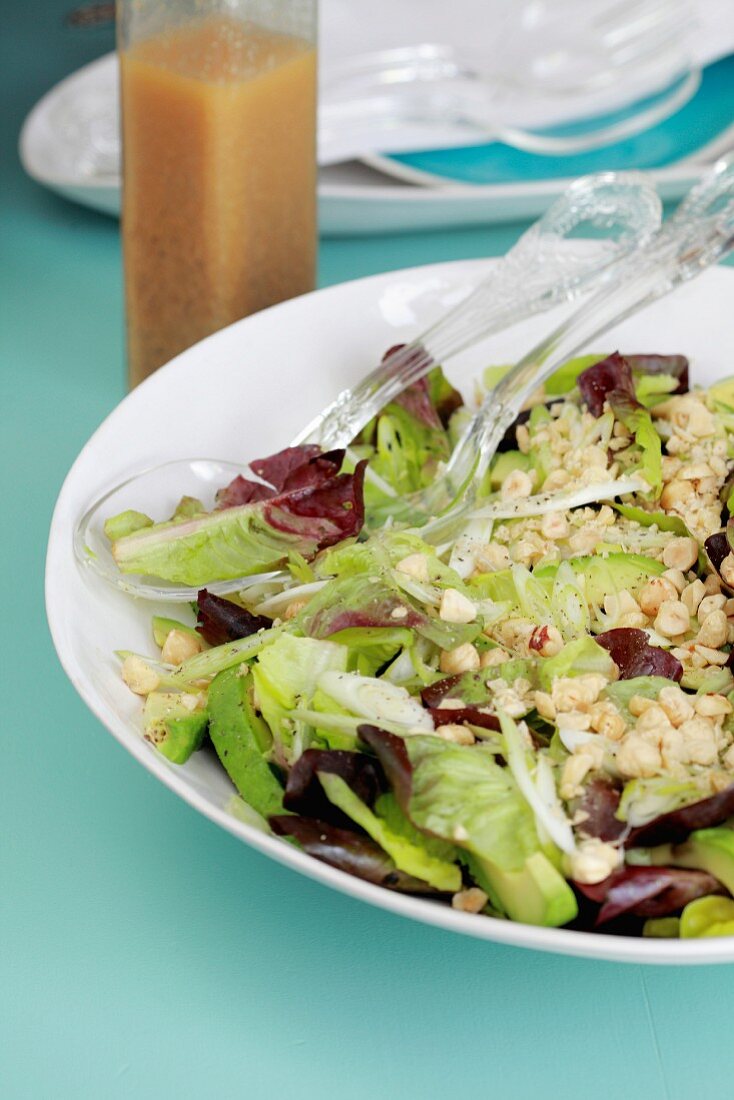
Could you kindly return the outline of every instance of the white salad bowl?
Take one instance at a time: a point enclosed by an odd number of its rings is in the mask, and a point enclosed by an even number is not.
[[[136,389],[110,414],[84,447],[65,480],[53,514],[46,567],[46,611],[57,652],[70,681],[99,720],[140,763],[198,811],[270,857],[333,888],[415,920],[481,938],[563,954],[642,963],[707,963],[734,961],[734,937],[693,940],[653,940],[524,925],[456,911],[442,903],[391,892],[329,867],[245,821],[227,776],[212,754],[198,752],[184,767],[171,764],[141,737],[141,702],[121,681],[115,649],[153,653],[150,616],[166,607],[133,600],[75,562],[73,531],[82,510],[108,488],[141,469],[196,453],[236,462],[278,451],[344,386],[356,382],[392,344],[412,337],[486,272],[490,261],[473,261],[416,268],[351,282],[305,296],[236,323],[186,351]],[[692,361],[692,382],[707,384],[734,371],[734,329],[729,321],[734,294],[734,271],[718,267],[623,324],[593,350],[686,354]],[[513,361],[546,332],[556,318],[537,317],[498,336],[450,366],[447,374],[471,396],[470,380],[484,365]]]

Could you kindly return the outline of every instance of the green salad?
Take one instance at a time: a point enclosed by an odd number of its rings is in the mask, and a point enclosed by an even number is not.
[[[734,380],[690,390],[685,356],[616,354],[572,360],[551,378],[511,426],[456,537],[436,546],[429,529],[408,527],[406,501],[439,477],[469,413],[438,367],[384,410],[345,450],[323,453],[318,446],[291,447],[250,465],[253,473],[221,488],[213,508],[187,497],[164,523],[132,511],[108,519],[106,529],[119,570],[191,585],[199,592],[188,616],[152,618],[156,655],[121,652],[123,680],[143,700],[143,737],[173,764],[182,765],[196,752],[214,753],[233,784],[233,812],[320,860],[384,888],[432,897],[472,916],[629,935],[693,937],[734,934],[734,520]],[[254,577],[227,599],[208,590],[216,581]],[[482,384],[490,389],[504,369],[489,369]]]

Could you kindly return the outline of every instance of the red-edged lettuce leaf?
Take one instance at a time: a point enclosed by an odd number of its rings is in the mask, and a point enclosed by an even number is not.
[[[286,477],[283,484],[279,489],[279,493],[289,493],[296,490],[328,484],[340,472],[345,454],[345,449],[338,449],[314,456],[304,463],[291,470]]]
[[[441,708],[427,708],[435,726],[450,724],[468,724],[499,732],[501,728],[499,720],[495,715],[475,707],[453,708],[445,707]]]
[[[354,589],[364,596],[357,607],[351,608],[337,602],[320,607],[303,618],[304,629],[312,637],[323,639],[344,630],[354,628],[388,628],[403,627],[415,629],[423,625],[426,617],[400,598],[398,594],[378,584],[371,584],[369,578],[355,578]]]
[[[726,583],[721,574],[721,566],[724,560],[732,550],[732,538],[734,538],[734,519],[730,518],[727,523],[726,529],[709,536],[704,543],[704,548],[711,564],[717,574],[722,585],[727,592],[733,592],[732,586]]]
[[[239,474],[225,487],[217,491],[215,501],[216,510],[222,510],[246,504],[259,502],[271,498],[276,492],[270,487],[248,479]]]
[[[704,543],[704,548],[711,564],[719,576],[722,562],[728,555],[732,549],[725,529],[708,537]]]
[[[289,447],[273,455],[252,461],[250,467],[256,475],[273,486],[276,491],[281,491],[287,487],[288,479],[297,471],[315,459],[321,456],[321,447],[315,443]]]
[[[329,801],[318,778],[319,771],[339,775],[366,805],[372,806],[377,797],[386,790],[385,778],[378,760],[363,753],[335,750],[307,749],[289,771],[283,802],[285,808],[299,815],[331,822],[341,827],[348,825],[353,830],[355,824]]]
[[[364,521],[363,483],[366,463],[361,461],[352,473],[337,474],[338,463],[335,457],[326,455],[308,460],[308,473],[290,473],[300,486],[267,499],[145,527],[112,542],[112,553],[121,572],[146,574],[200,588],[215,580],[225,580],[278,568],[294,551],[311,560],[318,551],[359,533]]]
[[[358,734],[362,742],[374,751],[382,767],[389,784],[403,812],[409,817],[409,806],[412,789],[412,768],[403,739],[373,725],[363,724],[358,727]]]
[[[409,386],[394,399],[395,403],[405,409],[412,417],[428,427],[439,430],[443,427],[437,412],[432,403],[430,397],[428,380],[424,377]]]
[[[591,900],[601,904],[595,923],[597,927],[625,914],[647,918],[662,917],[679,911],[692,900],[705,895],[726,893],[720,882],[707,872],[666,867],[624,866],[603,881],[592,885],[574,882],[575,889]]]
[[[577,382],[582,398],[592,414],[597,417],[602,415],[605,401],[609,400],[611,394],[615,394],[620,401],[623,395],[630,399],[637,405],[631,366],[627,358],[615,352],[605,359],[587,368],[579,374]]]
[[[364,522],[363,484],[366,464],[364,460],[358,463],[353,473],[336,475],[327,483],[303,488],[277,496],[263,505],[263,512],[266,522],[279,531],[304,537],[316,541],[320,550],[349,537],[355,537],[360,531]]]
[[[624,356],[634,372],[652,375],[670,375],[678,380],[678,385],[673,394],[682,394],[688,392],[689,386],[689,360],[683,355],[635,354]]]
[[[220,510],[240,505],[271,499],[280,493],[326,484],[339,473],[344,457],[344,450],[337,450],[322,454],[319,445],[303,445],[288,448],[272,456],[255,460],[250,464],[252,471],[269,484],[253,481],[239,475],[224,488],[218,491],[216,498],[216,508]]]
[[[576,811],[586,815],[579,825],[580,830],[590,837],[595,837],[607,842],[617,841],[626,830],[627,826],[615,816],[620,802],[621,792],[608,780],[600,776],[594,778],[585,785],[582,795],[575,806]]]
[[[424,687],[421,692],[421,698],[424,705],[429,708],[438,708],[445,698],[459,698],[460,686],[464,680],[462,675],[458,674],[446,677]],[[487,689],[487,698],[489,698],[489,693]]]
[[[421,894],[436,894],[435,890],[426,883],[397,869],[391,858],[369,838],[351,830],[339,828],[328,822],[294,815],[276,815],[269,818],[270,826],[277,835],[291,837],[297,841],[306,853],[323,862],[373,884],[401,892]]]
[[[403,408],[414,418],[426,426],[437,429],[446,428],[453,412],[464,404],[461,394],[448,382],[440,368],[435,367],[424,377],[409,386],[395,398],[394,402]],[[390,356],[406,347],[405,343],[390,347],[383,357],[383,362]],[[426,349],[416,348],[410,354],[410,359],[416,361],[424,357]]]
[[[734,783],[723,791],[704,799],[659,816],[645,824],[632,829],[625,841],[625,848],[655,846],[666,843],[678,844],[684,841],[692,831],[721,825],[734,814]]]
[[[326,638],[351,628],[387,628],[393,631],[411,629],[444,649],[451,649],[475,637],[479,629],[477,624],[453,624],[429,615],[419,607],[388,578],[373,577],[365,572],[349,576],[338,577],[325,589],[310,600],[299,621],[303,631],[312,637]]]
[[[480,678],[458,675],[447,677],[423,688],[421,698],[436,725],[447,724],[470,724],[496,731],[500,730],[499,718],[473,699],[466,701],[468,705],[457,707],[442,706],[443,701],[449,699],[464,700],[463,689],[470,679],[473,695],[480,686],[484,688],[485,699],[488,703],[491,695],[486,687],[486,673]]]
[[[267,617],[255,615],[244,608],[231,601],[213,594],[204,588],[199,591],[197,597],[197,630],[210,645],[217,646],[245,637],[272,626],[272,621]]]
[[[681,663],[669,652],[659,647],[651,646],[645,631],[635,628],[623,628],[619,627],[595,636],[595,641],[609,652],[610,656],[619,669],[620,679],[629,679],[640,676],[658,676],[679,682],[684,672]]]

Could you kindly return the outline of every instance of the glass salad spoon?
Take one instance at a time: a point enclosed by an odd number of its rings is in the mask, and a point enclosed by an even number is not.
[[[466,297],[413,341],[388,353],[382,363],[355,386],[340,393],[296,438],[293,444],[318,443],[325,451],[346,448],[365,425],[386,405],[410,385],[420,380],[438,363],[442,363],[490,335],[528,317],[573,300],[605,279],[614,267],[642,247],[660,225],[661,204],[651,185],[638,173],[609,173],[577,179]],[[196,597],[197,588],[134,574],[124,575],[116,565],[103,526],[106,519],[128,509],[158,513],[170,500],[172,508],[183,494],[211,500],[212,490],[224,486],[238,474],[249,473],[248,466],[208,459],[179,459],[145,470],[112,487],[84,511],[74,530],[74,551],[79,564],[120,589],[139,597],[189,602]],[[248,582],[239,577],[223,580],[213,577],[207,587],[219,594],[239,590]]]

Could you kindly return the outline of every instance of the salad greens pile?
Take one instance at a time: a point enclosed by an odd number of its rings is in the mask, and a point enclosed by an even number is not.
[[[251,464],[252,475],[222,487],[212,510],[187,497],[164,523],[134,511],[110,518],[105,526],[119,568],[200,588],[188,622],[156,615],[152,625],[157,656],[121,652],[123,680],[143,699],[143,736],[173,764],[182,765],[197,751],[215,752],[237,793],[239,815],[326,863],[385,888],[443,899],[461,911],[529,923],[660,937],[734,934],[734,519],[734,381],[691,391],[684,356],[611,354],[572,360],[551,378],[507,433],[457,537],[438,547],[405,522],[405,500],[440,476],[468,412],[438,367],[385,408],[345,452],[295,446]],[[207,584],[258,574],[227,600],[210,592]],[[505,368],[492,368],[484,382],[492,386]]]

